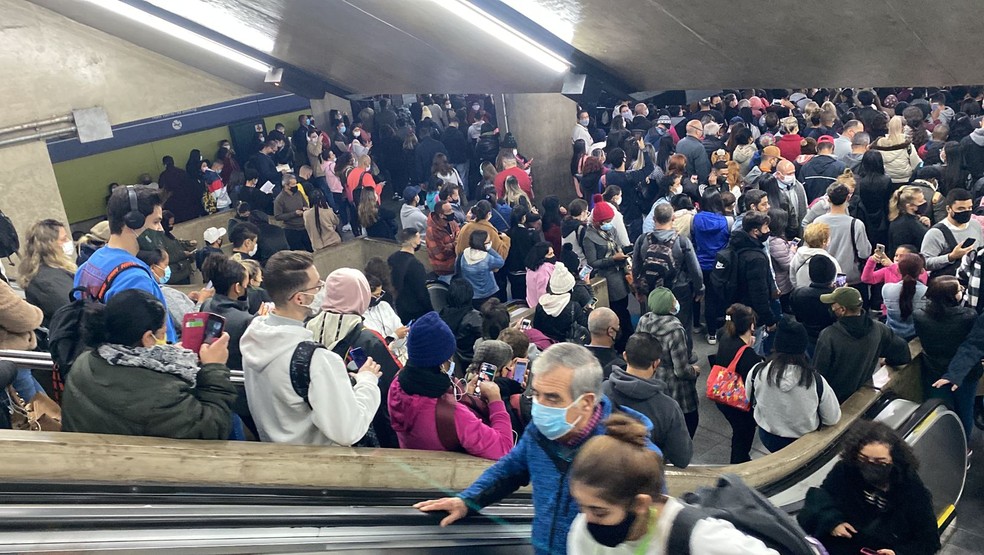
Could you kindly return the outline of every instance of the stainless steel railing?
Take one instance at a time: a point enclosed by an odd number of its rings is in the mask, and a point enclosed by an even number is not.
[[[13,363],[18,367],[34,370],[42,370],[50,371],[53,367],[53,362],[50,353],[33,351],[9,350],[0,349],[0,361],[5,361]],[[230,370],[230,381],[235,384],[244,384],[244,374],[242,370]]]

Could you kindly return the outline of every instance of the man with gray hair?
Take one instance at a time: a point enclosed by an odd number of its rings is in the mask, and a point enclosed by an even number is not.
[[[864,132],[857,132],[851,141],[851,152],[840,159],[845,165],[849,169],[854,173],[857,174],[861,164],[862,157],[868,150],[871,142],[869,134]]]
[[[639,237],[634,246],[632,258],[632,272],[637,291],[646,297],[654,288],[665,287],[671,290],[679,302],[680,308],[676,315],[685,329],[690,360],[695,360],[693,353],[693,337],[694,303],[700,301],[704,294],[703,276],[692,244],[689,237],[679,235],[673,228],[674,209],[668,202],[654,205],[653,214],[654,231]]]
[[[620,331],[620,326],[618,318],[614,311],[607,307],[597,307],[588,315],[587,327],[591,337],[590,343],[586,346],[599,362],[602,368],[605,379],[609,377],[615,365],[625,370],[626,363],[613,347]]]
[[[416,503],[414,507],[424,512],[443,511],[449,513],[441,522],[441,526],[446,526],[466,516],[470,510],[477,510],[500,501],[521,487],[532,484],[534,511],[531,542],[536,554],[566,554],[566,540],[572,522],[579,512],[578,505],[570,494],[567,470],[580,448],[591,437],[605,433],[605,421],[613,412],[613,403],[601,393],[603,373],[597,360],[587,348],[570,343],[560,343],[551,346],[541,354],[533,369],[531,394],[533,399],[532,420],[512,451],[488,469],[468,488],[456,496]],[[643,415],[631,409],[623,408],[622,412],[639,420],[651,429],[653,424]],[[662,456],[660,450],[647,439],[647,446]]]
[[[834,157],[846,163],[845,157],[852,152],[853,138],[857,133],[864,131],[863,122],[853,119],[846,122],[843,127],[841,135],[834,140]]]

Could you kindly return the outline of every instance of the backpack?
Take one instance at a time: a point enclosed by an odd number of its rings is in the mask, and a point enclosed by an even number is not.
[[[641,278],[639,285],[642,293],[646,295],[658,287],[672,288],[677,272],[676,264],[673,254],[673,249],[680,237],[674,233],[672,237],[662,241],[657,239],[655,233],[651,233],[647,239],[648,243],[647,247],[643,254],[643,258],[640,270]]]
[[[204,211],[208,214],[213,214],[218,211],[215,199],[211,192],[208,191],[207,186],[205,190],[202,197],[202,203]]]
[[[76,287],[69,292],[69,304],[62,306],[52,315],[48,329],[48,347],[54,366],[53,376],[64,384],[72,365],[85,349],[82,336],[83,316],[87,307],[94,303],[102,303],[116,278],[125,271],[134,268],[147,270],[136,262],[126,261],[113,268],[95,294],[85,287]]]
[[[20,243],[18,234],[10,218],[0,210],[0,258],[7,258],[9,263],[14,265],[10,257],[19,251]]]
[[[293,352],[289,364],[289,375],[292,387],[295,393],[302,398],[309,408],[312,408],[308,395],[310,384],[310,368],[314,353],[319,349],[328,349],[323,344],[313,341],[303,341],[298,343]],[[371,423],[365,435],[353,447],[379,447],[380,445]],[[345,354],[340,354],[341,359],[345,362]],[[343,344],[342,353],[348,353]],[[338,344],[333,351],[337,354]]]
[[[715,257],[715,264],[714,268],[711,272],[709,280],[711,288],[716,291],[722,301],[728,306],[734,301],[738,291],[738,258],[737,253],[729,245],[719,251]]]
[[[932,228],[938,229],[942,234],[946,243],[946,249],[944,252],[951,252],[958,244],[954,234],[943,221],[934,225]],[[929,273],[929,279],[944,275],[956,275],[962,260],[957,260]]]
[[[768,547],[786,555],[815,555],[820,552],[814,542],[791,516],[775,506],[763,495],[747,485],[735,474],[725,474],[719,478],[715,487],[700,488],[695,492],[685,494],[681,499],[685,504],[674,520],[669,533],[666,552],[676,555],[687,555],[691,553],[690,540],[697,522],[706,518],[715,518],[729,522],[746,535],[759,539]]]
[[[866,259],[860,257],[855,233],[855,225],[859,220],[856,218],[852,217],[850,228],[850,236],[852,248],[856,266],[859,272],[863,272],[864,267],[866,263]]]

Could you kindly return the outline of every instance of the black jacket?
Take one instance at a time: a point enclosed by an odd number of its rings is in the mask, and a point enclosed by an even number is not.
[[[919,221],[918,216],[903,213],[889,224],[889,241],[887,255],[892,258],[897,248],[902,245],[912,245],[919,249],[924,236],[929,229]]]
[[[276,253],[285,250],[290,250],[283,228],[276,225],[267,223],[263,224],[256,224],[259,229],[259,233],[257,241],[258,245],[258,250],[256,256],[264,265],[271,256]]]
[[[645,166],[639,170],[622,172],[618,171],[611,171],[604,175],[606,186],[617,185],[622,189],[622,201],[619,207],[627,227],[631,229],[633,224],[638,224],[635,235],[629,230],[630,241],[634,241],[641,230],[641,220],[644,214],[648,213],[650,206],[655,199],[650,198],[649,188],[645,180],[652,172],[654,168],[653,161],[647,152],[644,156]]]
[[[960,149],[963,159],[964,166],[970,173],[973,182],[984,176],[984,147],[973,141],[974,133],[960,140]]]
[[[836,322],[836,317],[830,312],[830,306],[820,301],[820,295],[829,293],[833,291],[833,286],[811,284],[807,287],[796,287],[792,292],[790,298],[791,307],[796,320],[806,328],[810,344],[815,345],[822,331]]]
[[[549,316],[540,305],[536,307],[532,323],[533,327],[555,342],[565,342],[572,328],[572,319],[584,327],[587,323],[587,314],[582,306],[578,302],[574,301],[573,297],[565,308],[556,316]]]
[[[276,163],[272,155],[267,155],[261,152],[259,152],[252,157],[247,165],[256,170],[259,175],[257,185],[257,190],[261,187],[268,181],[272,183],[275,187],[271,199],[271,207],[272,201],[282,188],[282,174],[276,168]]]
[[[69,303],[69,293],[72,289],[74,276],[65,270],[44,265],[41,265],[33,279],[29,282],[25,290],[25,297],[27,302],[41,309],[43,313],[42,326],[48,327],[51,317],[61,307]]]
[[[879,358],[886,357],[886,365],[897,366],[910,362],[911,356],[908,344],[903,338],[897,336],[885,324],[871,319],[863,310],[860,315],[842,317],[835,324],[822,331],[817,342],[814,358],[815,367],[827,381],[836,394],[838,401],[842,403],[871,379],[872,374],[876,369]]]
[[[224,331],[230,334],[229,349],[229,357],[227,363],[228,368],[242,370],[242,355],[240,349],[240,340],[254,317],[248,310],[247,301],[238,301],[221,294],[216,294],[202,305],[202,311],[216,314],[225,318],[225,326]]]
[[[860,199],[860,204],[863,208],[863,213],[855,215],[862,220],[870,243],[874,245],[879,243],[887,245],[888,241],[888,202],[896,188],[887,175],[867,175],[858,179],[857,186],[857,193]]]
[[[637,411],[649,418],[653,425],[650,438],[661,450],[666,460],[679,468],[686,468],[690,463],[693,452],[693,443],[688,431],[682,410],[675,400],[666,394],[667,387],[665,383],[657,378],[645,379],[628,374],[624,369],[618,367],[602,385],[602,392],[618,405],[627,407]]]
[[[925,384],[934,382],[947,372],[950,363],[961,345],[970,334],[978,315],[974,308],[962,306],[946,307],[943,318],[934,318],[923,309],[913,312],[913,320],[917,335],[921,339],[922,349],[922,372]],[[980,359],[976,360],[967,376],[976,382],[982,374]]]
[[[417,184],[427,183],[431,174],[434,156],[438,153],[447,153],[445,146],[439,141],[429,136],[421,138],[414,151],[414,157],[415,163],[414,170],[414,174]]]
[[[510,272],[526,272],[525,261],[529,252],[536,243],[543,240],[542,234],[534,229],[519,226],[510,228],[507,234],[511,241],[509,251],[506,257],[504,267],[505,271]]]
[[[762,243],[748,235],[746,231],[740,230],[732,233],[729,245],[737,257],[738,286],[735,301],[746,305],[755,310],[758,324],[769,326],[774,324],[778,321],[772,310],[771,301],[777,288],[771,272],[770,261],[763,248]]]
[[[866,483],[853,462],[839,461],[832,469],[819,488],[810,488],[807,493],[804,506],[797,516],[798,521],[808,534],[818,539],[832,555],[857,555],[862,548],[894,550],[898,555],[931,555],[940,549],[940,542],[930,494],[914,470],[882,494],[887,501],[886,509],[882,512],[866,500],[866,492],[875,492],[875,488]],[[829,533],[842,522],[849,522],[858,532],[850,539],[833,537]]]
[[[444,131],[442,135],[441,141],[447,151],[448,159],[451,164],[459,164],[468,162],[469,158],[469,147],[467,137],[458,127],[448,126]]]
[[[586,345],[586,348],[595,356],[602,368],[604,377],[607,380],[616,366],[624,370],[627,365],[621,356],[611,347],[606,347]]]
[[[832,156],[824,155],[816,155],[801,168],[801,175],[803,184],[810,202],[817,198],[826,194],[827,187],[833,183],[836,178],[844,172],[846,166],[841,162]]]
[[[402,322],[407,323],[433,310],[426,286],[426,272],[424,266],[413,254],[398,251],[389,256],[387,262],[391,269],[391,282],[394,287],[396,295],[396,303],[395,308]]]
[[[726,333],[723,327],[717,333],[718,343],[717,350],[713,364],[727,367],[732,361],[742,346],[746,345],[743,340],[737,337],[733,337]],[[751,348],[747,348],[743,353],[736,366],[736,372],[741,376],[743,380],[747,379],[748,374],[753,367],[764,359]]]

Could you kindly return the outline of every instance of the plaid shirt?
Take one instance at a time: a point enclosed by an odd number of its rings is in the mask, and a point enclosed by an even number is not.
[[[661,364],[654,377],[666,382],[669,394],[679,405],[683,413],[697,412],[699,401],[696,388],[696,376],[689,361],[685,331],[679,320],[674,315],[657,315],[653,313],[646,313],[641,318],[635,331],[653,334],[660,341],[664,354]]]
[[[980,253],[983,249],[969,251],[963,258],[957,274],[960,283],[964,285],[966,289],[964,296],[964,305],[975,308],[980,312],[982,311],[978,306],[981,296],[981,276],[984,271],[984,257],[980,256]]]

